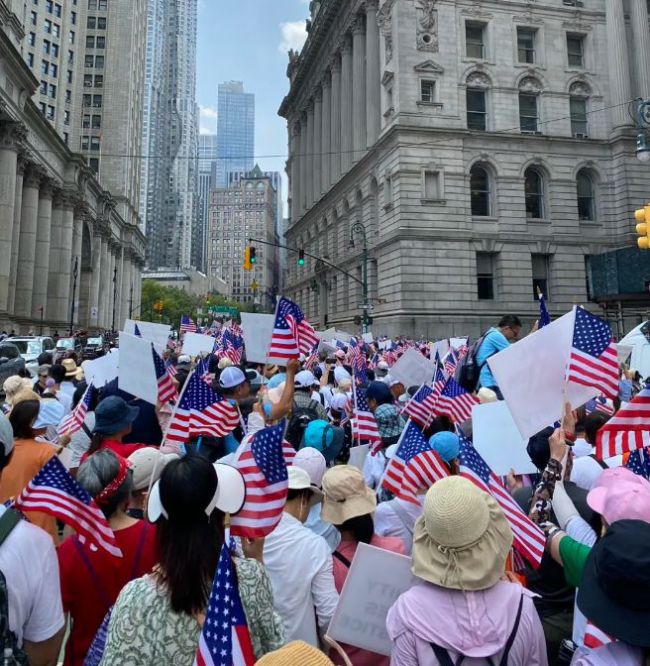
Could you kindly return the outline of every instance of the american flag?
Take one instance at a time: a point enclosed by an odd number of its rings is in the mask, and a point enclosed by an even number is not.
[[[225,355],[229,358],[234,365],[239,365],[241,362],[244,349],[244,342],[243,337],[239,335],[231,328],[225,331],[221,339],[221,346]]]
[[[90,405],[92,403],[96,390],[92,383],[90,383],[74,410],[62,420],[58,427],[57,431],[59,436],[71,435],[81,429]]]
[[[318,363],[318,351],[319,350],[315,349],[304,362],[304,369],[312,371],[314,367],[315,368]]]
[[[369,441],[374,453],[381,444],[381,439],[375,418],[368,405],[366,394],[366,389],[357,385],[356,381],[353,381],[353,394],[354,402],[351,422],[351,426],[353,438],[360,440]]]
[[[650,480],[650,447],[639,449],[637,449],[631,452],[625,464],[625,466],[636,474]]]
[[[117,557],[122,557],[122,553],[103,513],[96,504],[91,496],[67,471],[56,455],[46,463],[15,500],[14,507],[23,511],[39,511],[57,518],[74,529],[79,535]]]
[[[237,455],[235,465],[243,475],[246,486],[246,498],[244,506],[240,512],[231,517],[231,535],[236,536],[254,538],[263,537],[271,533],[280,520],[288,492],[287,458],[285,454],[283,441],[285,428],[285,422],[281,424],[263,429],[248,438]]]
[[[197,333],[197,328],[196,324],[190,317],[186,315],[181,315],[180,332],[181,334],[186,333]]]
[[[445,358],[444,365],[444,369],[447,375],[451,376],[454,374],[457,363],[457,356],[454,350],[451,348]]]
[[[165,364],[167,371],[171,377],[175,377],[177,374],[177,370],[171,359],[168,359]]]
[[[434,410],[440,394],[439,391],[435,391],[432,387],[423,384],[403,409],[403,413],[421,426],[426,427],[431,421],[434,415]]]
[[[515,549],[535,567],[538,567],[544,553],[545,537],[541,529],[524,514],[497,476],[493,472],[468,439],[459,431],[460,446],[459,457],[461,475],[471,481],[482,490],[492,495],[499,505],[513,532]]]
[[[539,304],[539,308],[540,312],[539,317],[538,328],[543,328],[551,323],[551,319],[546,306],[544,295],[538,289]]]
[[[650,386],[647,386],[634,397],[625,407],[621,407],[617,413],[605,424],[598,431],[596,437],[596,457],[600,460],[630,451],[650,446]]]
[[[152,344],[152,351],[154,367],[158,389],[158,403],[164,404],[178,398],[176,387],[172,380],[172,376],[164,362]]]
[[[601,630],[588,620],[587,620],[583,641],[584,646],[592,650],[602,647],[617,640]]]
[[[459,386],[452,376],[446,382],[444,387],[441,392],[437,404],[437,411],[441,414],[448,414],[455,422],[461,422],[470,419],[472,415],[472,406],[479,404],[478,398],[472,395]]]
[[[234,574],[231,552],[228,544],[223,543],[214,580],[204,623],[194,661],[194,666],[252,666],[256,661],[252,646],[248,625],[238,589],[236,578]]]
[[[377,368],[377,364],[379,363],[380,359],[379,355],[376,351],[371,358],[369,364],[369,369],[374,370]]]
[[[602,395],[586,403],[585,408],[585,413],[587,415],[595,411],[599,411],[608,416],[613,416],[616,411],[612,402],[607,399],[606,397]]]
[[[387,465],[382,482],[382,487],[405,501],[418,504],[417,491],[428,489],[437,481],[449,475],[449,471],[436,452],[432,449],[420,430],[415,424],[409,422],[403,432],[396,453]]]
[[[184,443],[196,435],[207,435],[215,437],[222,437],[230,433],[240,422],[238,409],[227,400],[220,396],[203,380],[203,376],[207,371],[206,361],[202,361],[188,379],[174,413],[168,425],[167,440]]]
[[[281,297],[277,306],[273,331],[268,355],[275,358],[286,359],[298,358],[302,354],[309,356],[319,342],[319,338],[310,324],[305,318],[302,311],[298,305],[289,299]]]
[[[138,326],[137,323],[134,323],[134,335],[137,337],[142,337],[142,335]]]
[[[356,382],[361,385],[366,385],[368,381],[368,377],[367,373],[368,367],[365,354],[357,347],[351,356],[351,365]]]
[[[617,347],[612,338],[611,327],[606,321],[588,312],[584,308],[578,307],[576,311],[573,340],[567,373],[567,380],[577,384],[599,389],[604,395],[613,399],[618,395],[619,386],[618,379],[619,369],[617,355]]]

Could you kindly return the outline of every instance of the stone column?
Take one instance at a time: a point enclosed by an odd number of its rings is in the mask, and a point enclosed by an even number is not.
[[[341,62],[339,54],[335,53],[330,63],[331,79],[330,149],[330,178],[329,185],[334,185],[339,179],[341,171]]]
[[[73,229],[72,252],[70,264],[70,277],[68,285],[68,293],[70,294],[68,302],[68,317],[70,316],[71,300],[73,296],[74,275],[75,259],[77,262],[77,282],[74,296],[75,302],[75,308],[73,325],[78,323],[87,318],[88,312],[81,313],[82,256],[83,227],[85,219],[83,208],[75,208],[73,215]],[[85,298],[89,298],[88,292]]]
[[[302,215],[306,209],[307,189],[307,119],[306,112],[302,114],[299,148],[300,159],[299,164],[300,199],[299,204],[299,214]]]
[[[290,137],[290,176],[291,182],[290,186],[291,202],[291,214],[292,222],[300,218],[300,185],[299,181],[300,173],[300,157],[299,153],[300,147],[300,123],[297,121],[289,125]]]
[[[11,257],[8,296],[8,304],[7,309],[10,314],[15,314],[15,308],[16,284],[18,261],[20,236],[23,193],[23,182],[25,166],[25,160],[19,156],[17,166],[15,190],[13,220],[12,236]]]
[[[332,150],[330,138],[331,128],[331,81],[329,75],[325,74],[322,84],[323,95],[322,110],[321,158],[321,192],[328,192],[331,179],[330,172],[331,164],[331,152]]]
[[[43,173],[38,167],[30,167],[25,174],[23,182],[23,188],[19,245],[19,251],[17,269],[15,304],[14,311],[17,316],[28,318],[33,318],[32,305],[33,301],[34,275],[39,204],[39,188]]]
[[[322,164],[323,160],[322,141],[322,126],[323,122],[322,109],[322,91],[319,87],[315,92],[314,97],[314,130],[313,153],[314,157],[313,162],[313,199],[315,204],[320,199],[322,191],[321,182]]]
[[[650,31],[648,27],[648,6],[646,0],[631,0],[630,5],[631,23],[634,43],[633,48],[635,62],[636,88],[634,92],[635,96],[646,98],[650,96]]]
[[[92,267],[90,293],[90,299],[88,313],[88,320],[91,328],[99,328],[100,284],[102,280],[102,261],[103,257],[102,248],[102,239],[100,230],[96,227],[94,230],[92,253]],[[97,313],[94,317],[93,310]]]
[[[46,312],[50,320],[65,320],[65,316],[60,310],[58,298],[59,279],[61,268],[61,257],[63,214],[63,199],[58,193],[54,198],[52,206],[50,247],[49,272],[47,286]]]
[[[43,307],[43,318],[48,319],[47,301],[50,255],[52,215],[52,206],[54,187],[53,182],[48,179],[41,186],[39,192],[38,215],[35,253],[33,290],[32,317],[40,316],[40,308]]]
[[[365,22],[362,16],[357,15],[352,23],[353,45],[353,65],[352,88],[353,124],[353,162],[358,161],[362,156],[367,145],[366,130],[366,89],[365,54]]]
[[[626,103],[631,97],[630,73],[627,52],[628,47],[627,43],[624,10],[622,0],[607,0],[606,7],[606,28],[607,42],[609,46],[608,55],[610,88],[611,94],[610,103],[615,106],[611,110],[611,115],[613,127],[628,125],[632,122],[628,115]]]
[[[123,264],[122,292],[122,300],[121,309],[122,313],[121,324],[128,318],[130,318],[129,310],[131,306],[130,302],[131,294],[131,283],[132,285],[131,270],[132,266],[130,256],[130,252],[126,249],[124,249]]]
[[[56,293],[58,313],[58,319],[69,322],[70,313],[74,264],[75,240],[74,233],[75,229],[74,208],[74,201],[67,196],[63,202],[59,267],[56,289]],[[75,299],[79,298],[79,287],[80,265],[78,265],[77,285]],[[79,238],[79,250],[81,243]]]
[[[341,53],[341,120],[340,124],[341,130],[341,174],[347,173],[352,163],[353,136],[352,134],[353,112],[352,100],[353,96],[352,85],[353,87],[352,74],[352,43],[350,37],[345,35],[340,47]]]
[[[307,108],[307,144],[305,152],[306,170],[306,204],[305,209],[309,210],[313,204],[315,196],[314,177],[314,163],[315,159],[314,150],[314,102],[310,101]]]
[[[99,292],[98,317],[98,326],[106,328],[106,315],[109,293],[111,287],[109,274],[110,272],[110,264],[108,246],[108,238],[102,235],[101,242],[101,278]]]
[[[379,136],[381,124],[380,73],[380,51],[379,28],[377,21],[378,0],[366,0],[366,116],[367,144],[368,148],[372,147]]]
[[[110,241],[109,246],[110,269],[109,270],[109,283],[110,287],[107,317],[107,326],[112,329],[113,327],[113,313],[115,309],[115,326],[118,327],[116,294],[117,280],[116,268],[117,266],[117,243],[113,241]]]

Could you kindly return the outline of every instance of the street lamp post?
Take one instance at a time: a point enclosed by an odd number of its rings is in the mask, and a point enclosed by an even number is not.
[[[78,261],[79,257],[76,255],[73,271],[73,282],[71,303],[70,312],[70,316],[69,335],[72,336],[73,334],[74,323],[75,305],[77,283],[78,273]]]
[[[368,261],[369,255],[368,251],[367,236],[365,226],[360,222],[356,222],[351,226],[349,247],[354,248],[354,238],[355,234],[359,234],[362,238],[363,245],[362,260],[362,278],[363,300],[362,307],[363,311],[362,324],[362,333],[368,333],[369,321],[369,312],[370,306],[368,298]]]

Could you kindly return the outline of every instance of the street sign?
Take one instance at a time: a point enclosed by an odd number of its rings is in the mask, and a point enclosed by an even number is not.
[[[232,318],[238,316],[239,312],[238,309],[225,306],[211,306],[209,309],[209,313],[215,315],[219,315],[219,314],[227,316]]]

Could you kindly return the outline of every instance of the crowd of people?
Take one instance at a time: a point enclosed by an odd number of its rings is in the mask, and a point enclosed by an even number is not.
[[[287,496],[279,522],[266,537],[235,539],[231,559],[255,658],[260,665],[440,666],[486,664],[533,666],[552,664],[647,666],[650,662],[650,481],[624,466],[621,457],[599,460],[594,454],[597,433],[614,413],[644,389],[637,372],[621,365],[619,398],[567,410],[560,424],[532,436],[526,450],[539,473],[523,476],[512,473],[503,481],[521,509],[545,532],[546,548],[540,565],[534,568],[513,552],[513,530],[496,499],[459,473],[460,437],[471,437],[472,422],[455,423],[448,413],[437,413],[421,431],[429,447],[441,460],[449,476],[417,489],[417,504],[395,496],[382,485],[387,465],[396,454],[408,420],[403,409],[420,387],[405,386],[390,370],[406,346],[428,352],[425,342],[401,341],[401,350],[384,353],[378,344],[358,341],[368,370],[362,387],[381,439],[362,460],[354,451],[361,443],[353,432],[355,376],[349,344],[320,352],[317,358],[288,360],[286,366],[234,363],[225,354],[210,355],[204,380],[239,412],[239,426],[222,437],[197,434],[180,445],[164,438],[174,405],[153,405],[121,390],[116,379],[94,393],[77,432],[61,436],[59,426],[86,394],[84,371],[72,357],[56,364],[42,356],[36,378],[11,377],[5,381],[0,431],[0,638],[6,664],[136,666],[193,664],[202,631],[222,546],[229,543],[229,521],[243,506],[247,489],[233,462],[248,442],[266,428],[286,421],[285,439],[295,452],[288,467]],[[392,647],[390,656],[336,641],[326,635],[360,543],[409,557],[416,582],[387,609],[386,630]],[[47,512],[8,510],[8,506],[55,455],[100,508],[123,555],[119,559],[79,536]],[[507,315],[483,337],[475,359],[481,372],[475,394],[482,403],[504,399],[486,360],[518,339],[523,325],[516,316]],[[198,364],[171,342],[164,355],[179,393]]]

